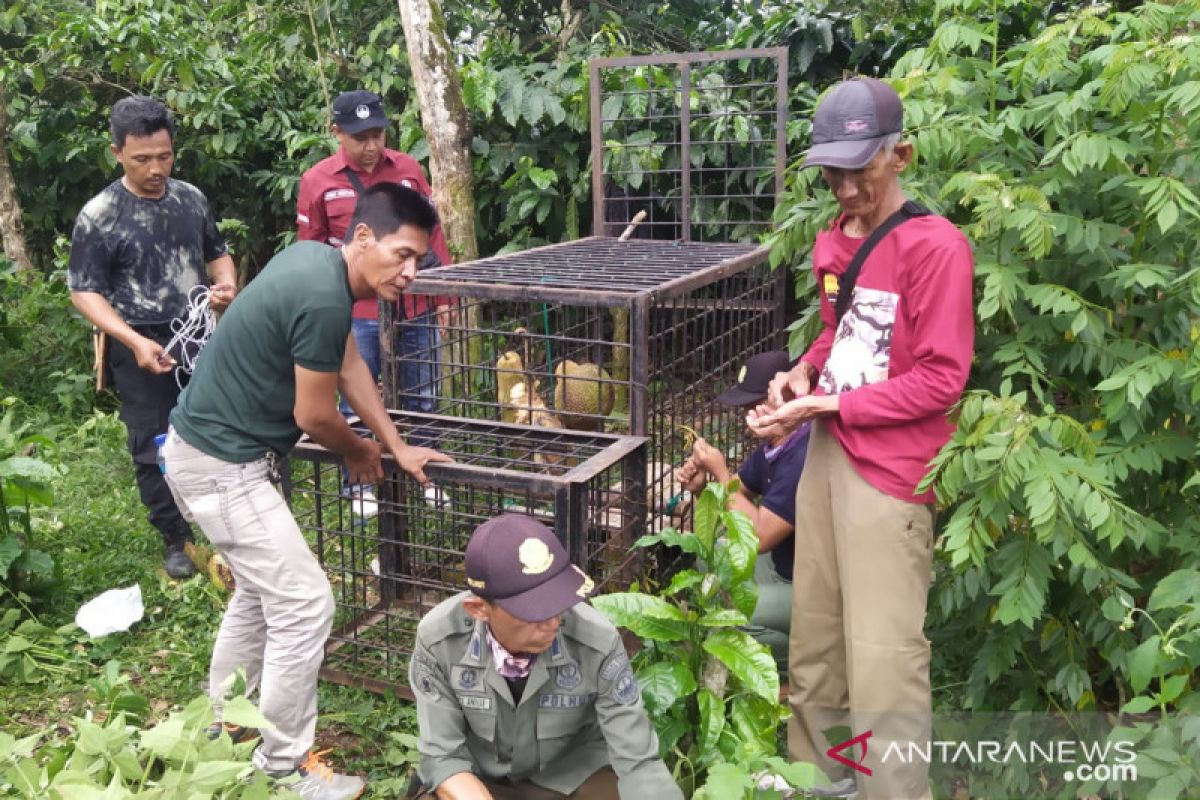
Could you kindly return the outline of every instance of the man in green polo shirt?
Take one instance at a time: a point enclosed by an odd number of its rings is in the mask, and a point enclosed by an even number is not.
[[[200,357],[192,379],[171,416],[171,429],[163,449],[168,483],[179,502],[228,562],[237,586],[221,624],[210,666],[210,692],[219,710],[233,673],[244,668],[249,689],[259,686],[259,708],[274,727],[264,730],[253,764],[274,777],[291,776],[292,788],[308,800],[348,800],[363,793],[363,779],[335,773],[311,751],[316,724],[316,679],[335,609],[330,585],[282,497],[270,481],[275,459],[287,453],[303,433],[343,457],[352,481],[370,485],[382,478],[381,447],[407,472],[423,484],[425,463],[451,459],[433,450],[405,445],[391,421],[350,332],[353,301],[377,296],[393,304],[413,279],[437,218],[432,206],[417,191],[385,182],[369,188],[359,200],[346,242],[339,248],[303,241],[278,254],[230,307]],[[339,390],[377,439],[359,438],[337,410]]]

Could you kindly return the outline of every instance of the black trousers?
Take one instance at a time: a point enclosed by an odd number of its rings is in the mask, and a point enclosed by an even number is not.
[[[148,520],[160,533],[166,545],[178,545],[193,538],[191,527],[183,517],[174,500],[157,463],[157,451],[153,437],[167,431],[169,414],[176,404],[180,391],[173,372],[160,376],[140,368],[132,351],[109,336],[108,360],[114,384],[121,399],[119,416],[127,428],[127,445],[136,469],[136,479],[141,500],[148,511]],[[135,326],[136,331],[162,344],[167,343],[171,332],[164,326]]]

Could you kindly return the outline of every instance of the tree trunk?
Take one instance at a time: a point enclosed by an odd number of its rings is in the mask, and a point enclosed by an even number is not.
[[[469,119],[462,97],[461,84],[446,32],[440,0],[398,0],[409,59],[424,131],[429,144],[431,182],[443,229],[455,262],[479,258],[475,227],[475,207],[470,146],[472,137]]]
[[[6,259],[16,265],[18,271],[32,271],[32,265],[27,252],[23,228],[22,211],[17,197],[15,183],[8,156],[8,125],[7,102],[3,85],[0,83],[0,239],[3,245],[3,253]]]

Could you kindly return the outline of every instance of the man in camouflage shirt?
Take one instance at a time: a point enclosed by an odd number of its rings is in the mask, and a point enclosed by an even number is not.
[[[174,162],[173,119],[163,103],[140,95],[118,100],[111,112],[112,151],[125,173],[90,200],[79,213],[72,237],[67,277],[73,305],[109,339],[107,359],[121,402],[120,416],[127,428],[127,445],[134,461],[140,497],[166,546],[166,571],[174,578],[188,577],[194,570],[183,548],[193,535],[175,503],[158,466],[155,436],[166,433],[169,415],[187,378],[177,381],[174,368],[181,352],[167,353],[163,348],[172,339],[171,321],[186,316],[191,289],[211,283],[210,306],[217,313],[228,306],[235,294],[236,272],[204,195],[194,185],[169,177]]]
[[[508,513],[481,524],[467,546],[465,569],[470,590],[441,602],[420,623],[409,674],[418,709],[421,789],[414,796],[450,800],[555,800],[568,797],[583,800],[682,800],[682,794],[659,756],[657,738],[647,715],[630,662],[612,622],[584,602],[594,587],[593,581],[570,561],[555,535],[532,517]]]

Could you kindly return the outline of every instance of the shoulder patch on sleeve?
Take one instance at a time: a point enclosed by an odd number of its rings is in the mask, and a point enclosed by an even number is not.
[[[627,665],[621,673],[611,687],[610,693],[614,700],[621,705],[631,705],[635,703],[639,695],[639,687],[631,666]]]
[[[600,676],[603,680],[612,681],[617,678],[630,663],[628,656],[623,649],[609,656],[602,665],[600,671]]]
[[[440,694],[435,676],[437,671],[437,664],[429,655],[420,650],[415,650],[412,657],[412,676],[413,688],[418,694],[431,700],[437,700]]]

